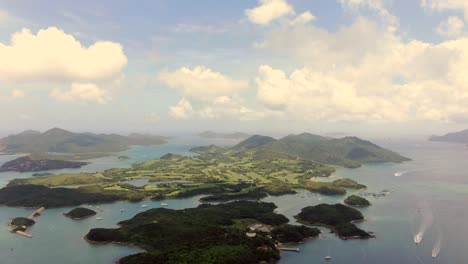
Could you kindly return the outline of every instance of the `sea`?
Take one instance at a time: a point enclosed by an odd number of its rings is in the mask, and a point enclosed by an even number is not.
[[[375,143],[409,157],[412,161],[401,163],[382,163],[368,164],[356,169],[338,167],[332,178],[347,177],[366,185],[369,189],[348,193],[364,195],[373,205],[367,208],[359,208],[367,220],[357,225],[364,230],[375,232],[376,238],[364,240],[341,240],[324,228],[320,237],[297,244],[285,245],[299,248],[301,252],[282,252],[279,264],[328,263],[352,264],[356,263],[381,264],[447,263],[461,264],[468,263],[468,227],[463,226],[468,223],[468,150],[465,145],[410,139],[374,139]],[[113,228],[120,221],[125,220],[144,210],[160,207],[162,203],[168,203],[168,208],[177,209],[196,207],[200,204],[198,196],[185,199],[173,199],[160,201],[124,202],[95,205],[91,208],[99,213],[95,217],[74,221],[64,217],[62,213],[70,211],[73,207],[47,209],[36,219],[37,223],[27,231],[32,234],[34,238],[26,238],[9,232],[8,223],[15,217],[29,215],[33,210],[0,206],[0,264],[24,264],[28,263],[45,264],[114,263],[123,256],[142,252],[140,248],[117,245],[95,245],[86,242],[83,238],[90,229],[100,227]],[[204,139],[193,137],[178,137],[163,145],[146,147],[136,146],[115,156],[90,160],[90,164],[80,169],[53,171],[53,173],[86,171],[91,172],[118,167],[129,167],[133,163],[160,157],[167,153],[194,155],[188,150],[193,147],[212,144],[228,146],[235,144],[235,140]],[[266,197],[263,201],[276,203],[276,212],[286,215],[292,223],[296,223],[294,218],[304,207],[325,203],[342,203],[346,196],[323,196],[301,191],[296,194],[277,197]],[[0,187],[5,186],[11,179],[31,177],[32,173],[7,173],[0,173]],[[0,159],[1,164],[17,157],[2,155]],[[129,156],[130,160],[118,160],[119,155]],[[331,260],[325,260],[324,256],[330,256]]]

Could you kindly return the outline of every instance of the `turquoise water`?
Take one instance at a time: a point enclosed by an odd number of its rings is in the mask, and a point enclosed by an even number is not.
[[[334,258],[329,263],[403,263],[468,263],[468,256],[464,253],[468,240],[468,229],[464,225],[468,220],[468,214],[465,209],[468,198],[468,172],[465,166],[468,156],[468,150],[463,145],[425,142],[387,141],[375,142],[396,151],[413,159],[413,161],[400,164],[384,163],[367,165],[357,169],[338,168],[334,176],[352,178],[368,186],[368,192],[379,193],[385,190],[390,190],[390,194],[381,198],[367,197],[374,205],[361,211],[369,220],[358,225],[363,229],[376,232],[377,238],[368,240],[339,240],[324,228],[324,237],[308,241],[297,246],[301,248],[301,253],[283,253],[279,264],[312,263],[325,263],[324,256],[330,255]],[[83,237],[89,229],[96,227],[113,227],[119,221],[128,219],[142,210],[141,205],[146,203],[148,208],[159,207],[161,203],[168,203],[170,208],[185,208],[197,206],[199,196],[187,199],[169,200],[156,202],[148,201],[137,203],[117,203],[100,205],[99,216],[80,221],[73,221],[62,216],[72,208],[46,209],[38,219],[37,224],[28,231],[35,237],[30,239],[9,233],[8,222],[12,217],[28,215],[32,210],[0,207],[0,243],[1,263],[111,263],[120,257],[141,251],[136,248],[112,245],[92,245],[84,241]],[[227,145],[235,143],[231,141],[216,141],[187,138],[174,140],[165,145],[150,147],[137,147],[120,154],[130,156],[131,160],[120,161],[114,157],[98,159],[82,170],[91,171],[114,167],[126,167],[132,163],[158,157],[168,152],[186,154],[188,149],[195,146],[213,143]],[[346,197],[330,197],[301,192],[297,194],[278,197],[268,197],[264,200],[276,203],[278,207],[277,211],[288,216],[294,223],[294,217],[303,207],[323,203],[339,203]],[[0,184],[4,184],[14,177],[29,177],[29,173],[1,173]],[[414,244],[413,236],[422,229],[422,223],[427,223],[421,244]],[[431,255],[434,246],[439,241],[441,246],[440,254],[434,260]],[[1,156],[0,163],[6,161],[9,157]],[[398,172],[402,172],[400,178],[394,175]],[[95,219],[102,216],[101,222]]]

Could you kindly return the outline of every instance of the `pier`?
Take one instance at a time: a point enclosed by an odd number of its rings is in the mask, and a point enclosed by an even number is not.
[[[17,234],[30,238],[32,238],[32,235],[22,231],[17,230],[19,231],[16,231]]]
[[[40,213],[44,210],[46,209],[43,207],[41,207],[35,211],[27,217],[27,218],[32,220],[33,218],[39,215],[40,215]]]
[[[280,247],[282,248],[278,248],[278,250],[283,251],[289,251],[296,252],[300,252],[300,249],[298,248],[288,248]]]

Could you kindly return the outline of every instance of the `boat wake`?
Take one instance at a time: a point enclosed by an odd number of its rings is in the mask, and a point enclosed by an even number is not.
[[[416,244],[420,244],[422,241],[424,237],[424,235],[427,229],[432,225],[433,221],[433,216],[432,211],[428,203],[426,202],[421,202],[418,211],[421,215],[422,220],[417,233],[414,235],[413,239]]]
[[[409,172],[410,171],[398,171],[400,172],[396,172],[394,175],[395,177],[399,177]]]
[[[435,258],[436,258],[440,251],[441,247],[441,242],[439,239],[435,244],[432,250],[432,257]]]

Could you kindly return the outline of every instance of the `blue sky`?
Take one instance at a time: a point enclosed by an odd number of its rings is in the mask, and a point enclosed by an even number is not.
[[[285,133],[306,131],[324,134],[338,132],[367,135],[383,135],[430,134],[465,128],[468,118],[468,80],[464,80],[463,69],[468,66],[468,41],[465,24],[468,16],[468,4],[463,0],[250,0],[224,1],[215,0],[97,1],[64,1],[0,0],[0,101],[2,108],[0,122],[7,125],[0,134],[32,128],[42,130],[56,126],[82,131],[127,132],[135,131],[169,133],[173,132],[210,130]]]

